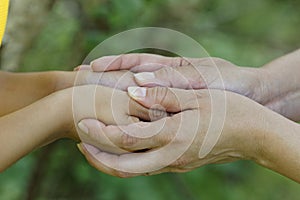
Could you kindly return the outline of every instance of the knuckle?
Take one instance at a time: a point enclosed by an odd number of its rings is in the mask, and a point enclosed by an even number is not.
[[[155,108],[157,104],[153,106],[152,107],[149,111],[149,117],[151,121],[155,121],[161,119],[165,117],[167,117],[167,113],[163,110],[165,109],[160,107],[162,106],[160,106],[157,108]]]
[[[180,66],[184,66],[191,65],[192,62],[190,60],[192,59],[185,58],[181,58],[181,62]]]
[[[168,88],[166,87],[154,87],[156,88],[152,88],[148,89],[151,91],[147,94],[151,97],[155,99],[155,103],[160,104],[164,102],[164,100],[166,97],[168,93]]]
[[[162,88],[158,88],[157,93],[157,94],[160,98],[159,97],[159,102],[157,102],[163,105],[165,104],[166,98],[169,94],[169,89],[166,87],[160,87]]]
[[[138,141],[138,139],[127,134],[123,134],[121,137],[121,146],[124,148],[130,148],[135,145]]]
[[[182,60],[184,60],[180,57],[173,57],[172,60],[172,64],[171,64],[173,67],[182,66]]]
[[[161,145],[159,146],[165,145],[171,142],[173,138],[173,135],[171,134],[167,134],[169,133],[162,135],[157,135],[159,136],[152,138],[154,139],[154,143],[157,144]]]
[[[178,66],[174,67],[164,67],[155,72],[155,76],[163,82],[164,82],[165,86],[167,86],[173,88],[173,87],[176,88],[178,84],[177,81],[181,82],[182,81],[181,79],[185,76],[179,71],[180,67]]]

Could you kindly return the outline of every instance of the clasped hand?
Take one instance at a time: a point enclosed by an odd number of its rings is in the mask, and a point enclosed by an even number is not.
[[[294,120],[299,120],[299,112],[289,108],[295,106],[295,98],[283,95],[295,88],[272,88],[273,81],[275,74],[264,68],[259,69],[244,67],[238,67],[231,63],[222,59],[216,58],[187,59],[181,58],[171,58],[148,54],[127,54],[129,55],[103,57],[93,61],[90,66],[79,66],[84,73],[90,73],[87,71],[101,72],[101,77],[97,83],[123,90],[128,89],[128,94],[134,102],[143,107],[138,107],[142,112],[136,112],[134,121],[122,123],[108,123],[100,118],[87,116],[77,118],[80,136],[82,143],[78,146],[91,165],[106,173],[121,177],[156,174],[164,172],[184,172],[211,163],[220,163],[243,159],[249,159],[269,168],[280,172],[275,166],[267,163],[266,146],[269,141],[265,141],[266,135],[273,128],[265,124],[272,124],[276,120],[282,120],[280,114]],[[145,114],[144,109],[148,108],[153,114]],[[118,113],[119,104],[113,104],[118,109],[110,108]]]

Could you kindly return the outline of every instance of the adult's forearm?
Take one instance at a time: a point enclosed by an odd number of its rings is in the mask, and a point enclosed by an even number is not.
[[[292,52],[276,59],[270,62],[263,66],[264,69],[268,70],[273,78],[277,78],[277,82],[279,80],[283,85],[284,83],[284,88],[286,88],[291,89],[289,88],[299,89],[300,87],[300,78],[299,80],[300,74],[300,49],[297,50]]]
[[[294,180],[300,183],[300,133],[300,125],[285,118],[275,113],[271,113],[263,123],[265,124],[265,128],[259,133],[261,134],[260,141],[261,147],[259,153],[259,159],[256,161],[260,164],[268,168]]]
[[[75,76],[75,72],[57,72],[53,71],[51,72],[22,73],[0,72],[0,99],[1,97],[0,106],[0,116],[13,112],[26,106],[56,91],[72,86],[74,82]]]
[[[262,67],[264,68],[261,69],[266,71],[269,77],[262,77],[262,81],[266,81],[267,83],[263,85],[268,85],[268,90],[270,94],[268,95],[276,94],[276,96],[270,99],[264,105],[295,121],[300,121],[300,49],[279,58],[278,58]]]

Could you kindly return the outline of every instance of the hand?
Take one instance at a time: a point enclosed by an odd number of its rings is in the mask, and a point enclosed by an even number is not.
[[[59,99],[65,99],[62,106],[65,110],[63,119],[64,125],[69,131],[67,136],[78,140],[78,136],[75,130],[74,121],[76,125],[80,120],[87,118],[94,118],[102,121],[106,124],[111,125],[123,125],[132,123],[137,122],[141,119],[149,121],[158,117],[162,117],[165,115],[159,116],[162,112],[155,111],[155,113],[150,111],[131,99],[129,97],[126,92],[120,90],[116,90],[107,87],[94,85],[88,85],[84,86],[79,86],[63,90],[60,91],[54,94]],[[80,131],[79,135],[82,140],[89,143],[94,144],[94,142],[90,141],[86,134],[82,134]]]
[[[246,96],[259,103],[284,116],[295,121],[299,121],[300,119],[298,102],[300,98],[300,93],[298,77],[298,66],[292,63],[299,63],[299,57],[300,49],[294,53],[289,54],[270,63],[263,67],[259,68],[239,67],[225,60],[218,58],[201,58],[197,59],[191,58],[181,58],[177,57],[173,58],[147,54],[130,54],[118,56],[108,56],[97,59],[91,63],[92,69],[99,72],[118,70],[129,70],[135,73],[135,81],[141,86],[164,86],[187,89],[203,89],[205,88],[227,90]],[[282,67],[287,66],[286,72],[283,72]],[[285,77],[289,77],[288,81]]]
[[[56,72],[56,87],[55,91],[56,91],[70,87],[74,86],[87,85],[93,84],[94,85],[100,85],[121,90],[126,91],[129,86],[135,86],[137,85],[134,79],[133,73],[127,70],[119,71],[115,71],[103,73],[98,72],[100,73],[93,72],[91,67],[88,65],[82,65],[75,68],[76,72]]]
[[[98,72],[121,70],[129,70],[136,73],[134,76],[137,83],[141,86],[149,87],[156,86],[161,86],[185,89],[204,89],[208,88],[213,89],[225,89],[248,97],[258,102],[263,103],[266,98],[263,93],[267,88],[263,88],[264,86],[263,80],[268,74],[260,69],[244,67],[239,67],[223,59],[217,58],[201,58],[197,59],[193,58],[167,57],[149,54],[127,54],[119,56],[108,56],[97,59],[90,64],[93,71]]]
[[[255,160],[260,158],[260,149],[264,136],[256,130],[263,130],[265,126],[265,118],[270,118],[269,114],[274,113],[247,98],[231,92],[226,92],[218,90],[201,90],[195,91],[191,90],[171,89],[159,87],[160,88],[129,88],[129,95],[144,106],[149,107],[159,104],[174,115],[157,121],[148,123],[144,122],[140,122],[124,126],[108,126],[96,120],[87,119],[80,122],[86,126],[86,131],[90,137],[99,142],[97,147],[83,143],[79,147],[91,165],[104,172],[115,176],[126,177],[154,174],[165,172],[185,172],[207,164],[229,162],[241,159],[251,159]],[[102,149],[102,146],[106,146],[111,145],[106,142],[105,138],[109,138],[117,146],[129,151],[136,151],[137,153],[127,153],[120,155],[111,154]]]

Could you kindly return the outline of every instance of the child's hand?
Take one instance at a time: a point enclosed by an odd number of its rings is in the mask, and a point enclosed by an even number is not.
[[[100,120],[109,125],[114,124],[118,125],[127,124],[139,121],[139,118],[146,120],[150,120],[149,111],[147,108],[145,108],[130,98],[129,97],[126,92],[119,90],[106,87],[102,86],[92,85],[88,85],[82,86],[73,87],[72,96],[72,108],[74,120],[77,121],[84,118],[96,118]]]
[[[123,70],[107,72],[93,72],[92,68],[88,65],[81,65],[76,67],[73,72],[67,71],[54,71],[49,75],[49,79],[52,80],[50,86],[51,91],[48,93],[51,93],[75,86],[88,85],[101,85],[122,90],[127,91],[128,86],[137,86],[132,72],[128,70]]]
[[[90,70],[80,70],[82,71],[77,71],[75,80],[74,81],[74,85],[85,85],[90,84],[107,86],[107,87],[119,89],[127,92],[127,88],[131,86],[137,86],[137,85],[134,79],[133,73],[127,70],[118,71],[102,72],[94,72]]]
[[[92,85],[87,85],[83,86],[79,86],[57,92],[60,99],[62,95],[68,98],[62,106],[62,115],[67,112],[67,116],[61,116],[64,122],[62,127],[65,127],[64,133],[66,133],[63,137],[68,137],[88,143],[96,145],[95,141],[79,130],[76,124],[83,119],[97,119],[108,125],[125,125],[136,122],[139,122],[140,120],[149,121],[155,120],[166,116],[166,113],[158,110],[147,109],[130,98],[127,93],[123,91],[102,86]],[[67,107],[67,111],[63,110]]]

